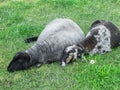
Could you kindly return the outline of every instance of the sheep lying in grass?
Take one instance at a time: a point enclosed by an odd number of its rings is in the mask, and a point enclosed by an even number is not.
[[[63,53],[64,48],[71,45],[76,44],[81,41],[85,38],[85,36],[83,32],[80,28],[76,23],[69,19],[56,19],[54,20],[48,24],[47,24],[45,28],[39,36],[38,39],[36,38],[33,40],[36,40],[37,39],[37,41],[32,47],[28,49],[24,52],[19,52],[14,56],[7,69],[9,71],[24,70],[29,68],[34,65],[39,64],[43,64],[55,61],[60,61]]]
[[[116,47],[120,45],[120,32],[118,28],[113,24],[110,22],[109,22],[102,20],[96,20],[91,26],[90,30],[87,35],[85,39],[79,43],[80,44],[70,46],[65,49],[64,52],[62,60],[63,63],[68,63],[77,58],[78,57],[80,57],[81,58],[84,53],[92,54],[92,55],[97,53],[102,54],[103,54],[112,50],[110,49]],[[65,67],[65,64],[64,65]]]

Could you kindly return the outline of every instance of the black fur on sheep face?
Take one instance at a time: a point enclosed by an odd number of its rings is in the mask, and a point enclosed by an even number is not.
[[[74,45],[70,46],[66,48],[65,49],[63,53],[62,60],[61,58],[62,62],[61,60],[61,65],[64,66],[69,63],[78,58],[82,58],[82,55],[84,51],[82,50],[84,50],[82,46],[81,45],[77,46],[79,45]]]
[[[13,72],[19,70],[24,70],[30,67],[31,59],[30,61],[30,56],[25,52],[18,52],[13,58],[9,65],[7,69],[8,71]]]

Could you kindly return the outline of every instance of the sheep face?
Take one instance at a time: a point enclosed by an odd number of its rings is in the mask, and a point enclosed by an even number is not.
[[[8,71],[13,72],[19,70],[24,70],[28,68],[29,66],[30,68],[30,57],[27,53],[23,52],[18,52],[13,58],[9,65],[7,69]]]
[[[83,51],[84,50],[80,47],[76,45],[72,45],[74,46],[70,46],[65,49],[63,54],[62,61],[62,66],[65,66],[65,62],[66,64],[69,63],[75,59],[77,59],[79,56],[81,58]]]

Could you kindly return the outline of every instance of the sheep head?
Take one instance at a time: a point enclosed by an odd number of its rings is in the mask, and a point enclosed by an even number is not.
[[[8,71],[13,72],[19,70],[24,70],[30,67],[31,59],[30,61],[30,56],[25,52],[18,52],[13,58],[9,65],[7,69]]]
[[[66,64],[69,63],[74,60],[78,58],[78,57],[81,58],[82,57],[83,49],[82,47],[75,45],[71,45],[73,46],[67,46],[69,47],[65,48],[62,58],[62,62],[63,60]],[[63,65],[62,64],[62,66],[63,66]]]

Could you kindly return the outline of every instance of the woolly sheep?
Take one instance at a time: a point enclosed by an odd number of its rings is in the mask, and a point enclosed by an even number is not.
[[[69,63],[70,62],[78,57],[82,58],[81,57],[85,54],[88,53],[86,54],[90,54],[93,55],[97,53],[102,54],[106,53],[107,52],[111,51],[111,47],[112,48],[116,47],[120,45],[120,32],[118,28],[113,24],[110,22],[102,20],[96,20],[96,21],[92,23],[90,30],[86,36],[86,38],[82,41],[75,45],[69,46],[64,50],[64,52],[63,56],[62,61],[64,64],[65,67],[65,63]]]
[[[43,31],[42,32],[39,36],[36,42],[32,47],[28,49],[24,52],[19,52],[14,56],[7,69],[8,71],[12,71],[23,70],[27,69],[34,65],[39,64],[43,64],[55,61],[60,61],[63,53],[64,48],[71,45],[76,44],[81,41],[85,38],[85,36],[83,32],[79,26],[76,23],[69,19],[65,19],[59,18],[60,19],[56,19],[47,24]]]

